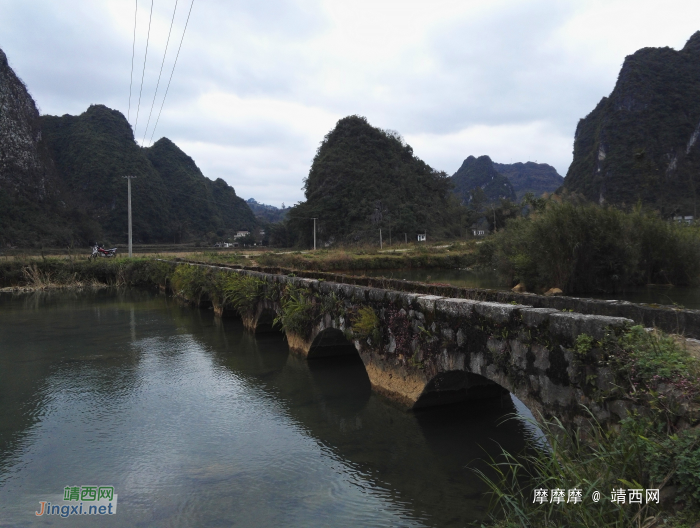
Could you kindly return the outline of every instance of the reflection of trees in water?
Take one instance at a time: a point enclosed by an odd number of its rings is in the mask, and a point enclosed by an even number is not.
[[[52,401],[56,387],[64,385],[69,378],[71,386],[79,385],[81,391],[89,391],[96,400],[127,393],[135,381],[129,373],[139,362],[141,355],[135,347],[136,339],[144,339],[150,335],[139,328],[140,313],[162,304],[162,300],[156,299],[151,293],[138,290],[90,289],[78,291],[40,291],[24,294],[0,294],[0,338],[3,366],[0,371],[0,468],[17,452],[30,430],[41,420]],[[164,319],[160,322],[168,328],[171,321]],[[155,331],[161,336],[164,332],[163,325]]]

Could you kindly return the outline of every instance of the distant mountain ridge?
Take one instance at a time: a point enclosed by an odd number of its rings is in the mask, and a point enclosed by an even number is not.
[[[563,185],[564,179],[556,170],[553,166],[543,163],[528,162],[524,163],[503,164],[494,162],[494,168],[501,174],[507,177],[512,185],[516,195],[516,199],[520,201],[526,193],[530,192],[539,197],[545,193],[553,193]]]
[[[460,167],[451,178],[454,185],[454,191],[461,200],[463,204],[468,205],[478,198],[473,194],[476,189],[482,190],[486,202],[496,202],[502,199],[515,200],[516,196],[513,186],[506,176],[502,175],[496,170],[495,165],[489,156],[485,155],[477,158],[470,154],[464,161]]]
[[[246,202],[257,218],[270,223],[274,223],[283,221],[286,218],[289,208],[284,207],[280,208],[270,205],[257,202],[254,198],[249,198]]]
[[[81,199],[82,207],[100,224],[102,235],[112,240],[123,240],[126,234],[127,200],[126,185],[123,175],[137,175],[132,182],[132,204],[135,241],[147,243],[168,242],[179,243],[187,240],[231,236],[238,229],[252,229],[256,222],[254,216],[243,199],[237,197],[233,188],[220,179],[213,181],[203,175],[192,159],[167,138],[162,138],[149,148],[142,148],[135,143],[131,127],[123,115],[102,105],[92,105],[80,116],[41,116],[42,127],[59,175],[72,195]]]
[[[125,175],[137,175],[132,182],[133,229],[135,242],[156,243],[227,238],[238,230],[255,228],[257,220],[249,207],[223,179],[212,181],[203,175],[192,159],[165,137],[147,149],[137,145],[130,125],[121,113],[101,105],[92,105],[82,115],[40,116],[33,99],[9,65],[5,54],[0,49],[0,245],[84,245],[96,241],[111,242],[126,241],[127,224]]]
[[[625,204],[630,207],[639,201],[660,210],[666,217],[674,214],[697,215],[700,179],[700,63],[700,30],[691,36],[680,52],[670,48],[643,48],[626,58],[610,97],[603,97],[592,112],[578,122],[574,142],[574,157],[564,183],[564,191],[576,193],[599,203]]]
[[[558,189],[563,183],[564,178],[558,174],[555,168],[547,164],[530,162],[522,163],[504,164],[493,162],[489,156],[485,155],[477,158],[473,155],[466,158],[458,170],[451,178],[455,187],[454,191],[465,205],[471,204],[474,199],[474,191],[478,188],[484,193],[478,198],[490,204],[505,199],[513,201],[520,201],[526,193],[533,193],[537,198],[546,192],[551,194]]]

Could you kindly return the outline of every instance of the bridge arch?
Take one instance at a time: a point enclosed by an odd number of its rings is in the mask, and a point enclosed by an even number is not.
[[[508,390],[497,383],[481,375],[463,370],[448,370],[450,371],[439,372],[428,381],[413,407],[415,409],[459,402],[501,398],[510,394]]]
[[[275,303],[266,300],[258,303],[252,312],[246,314],[242,314],[243,323],[245,328],[256,334],[260,334],[276,332],[281,332],[280,328],[275,326],[274,324],[279,308]]]
[[[311,341],[307,355],[308,359],[334,356],[353,355],[358,355],[358,352],[354,344],[347,339],[343,331],[337,328],[329,327],[319,331]]]

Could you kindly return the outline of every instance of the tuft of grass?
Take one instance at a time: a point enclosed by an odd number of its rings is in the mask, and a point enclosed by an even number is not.
[[[230,304],[237,311],[242,314],[248,313],[253,311],[259,301],[263,298],[264,294],[265,282],[254,277],[232,273],[225,276],[222,280],[220,288],[223,293],[223,300],[225,304]]]
[[[275,318],[274,325],[279,326],[286,332],[295,334],[305,338],[308,335],[318,315],[316,305],[313,301],[311,293],[295,285],[290,284],[285,287],[280,298],[281,310],[280,314]]]
[[[378,342],[379,332],[379,318],[373,308],[369,306],[361,306],[356,312],[352,320],[352,327],[354,335],[362,339],[369,337]]]
[[[622,332],[608,333],[604,339],[597,341],[586,335],[579,335],[574,346],[576,357],[582,366],[610,367],[615,376],[614,387],[599,393],[599,397],[605,399],[622,399],[640,404],[651,412],[660,423],[665,423],[670,433],[678,427],[678,418],[685,415],[685,420],[696,420],[700,406],[700,360],[687,349],[681,346],[673,337],[656,330],[648,331],[641,326],[634,326]]]
[[[670,520],[669,526],[682,526],[700,520],[700,470],[699,431],[689,430],[676,437],[665,437],[650,419],[634,415],[623,420],[618,429],[606,429],[592,417],[585,431],[570,431],[557,420],[543,421],[539,424],[548,444],[532,441],[527,451],[519,456],[503,451],[499,457],[488,459],[489,473],[473,469],[489,489],[491,515],[494,526],[596,528],[651,527]],[[681,484],[676,489],[675,504],[646,502],[645,489],[673,490],[672,485]],[[642,489],[642,504],[629,504],[629,489]],[[570,489],[581,489],[581,502],[576,504],[567,501]],[[565,490],[564,503],[551,502],[551,490]],[[627,499],[624,504],[612,501],[612,492],[623,489]],[[548,490],[547,500],[543,503],[535,502],[535,490]],[[601,493],[599,502],[593,501],[594,491]]]

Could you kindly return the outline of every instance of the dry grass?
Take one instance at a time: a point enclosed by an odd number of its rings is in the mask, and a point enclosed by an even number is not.
[[[21,286],[15,286],[0,289],[3,292],[18,292],[41,291],[53,289],[68,289],[101,288],[108,286],[94,279],[88,280],[81,280],[77,279],[77,274],[73,274],[73,276],[67,280],[58,281],[54,280],[50,272],[43,272],[39,270],[36,264],[31,264],[23,267],[22,272],[25,279],[25,284]]]

